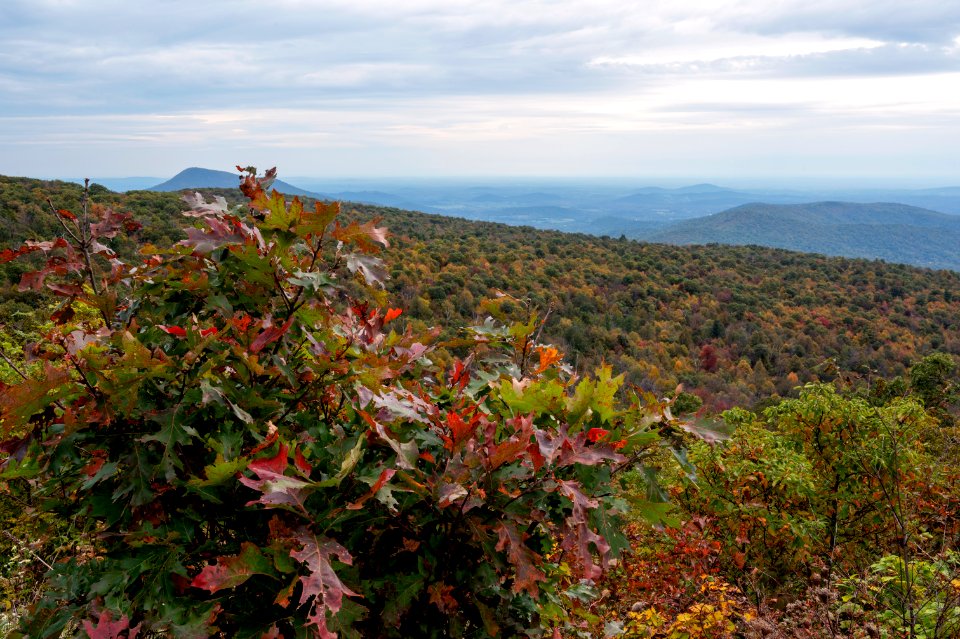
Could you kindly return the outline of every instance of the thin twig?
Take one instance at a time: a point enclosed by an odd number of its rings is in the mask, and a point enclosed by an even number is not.
[[[81,244],[81,240],[76,235],[66,224],[62,218],[57,211],[57,210],[51,199],[47,196],[46,200],[54,216],[63,228],[68,234],[77,244]]]
[[[89,219],[89,178],[85,178],[84,189],[81,203],[83,214],[83,220],[80,226],[81,238],[80,236],[79,247],[83,255],[86,264],[88,277],[93,291],[96,296],[100,295],[99,287],[97,284],[96,277],[89,249],[92,238]],[[110,320],[106,315],[102,308],[100,312],[104,320],[106,326],[110,326]]]
[[[534,338],[534,342],[539,342],[542,332],[553,310],[552,304],[547,309],[546,313],[541,321],[540,326]]]
[[[21,544],[33,557],[39,561],[49,570],[53,570],[53,567],[35,552],[27,546],[27,544],[6,530],[1,531],[9,538],[16,543]]]
[[[29,377],[21,370],[17,366],[4,352],[2,346],[0,346],[0,356],[20,377],[26,381],[29,381]]]

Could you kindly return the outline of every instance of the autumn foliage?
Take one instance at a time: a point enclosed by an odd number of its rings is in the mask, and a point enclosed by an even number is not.
[[[84,203],[82,211],[57,210],[62,237],[3,251],[1,261],[41,253],[41,268],[23,273],[21,289],[47,289],[59,297],[51,329],[26,350],[35,367],[17,383],[0,387],[0,475],[8,489],[80,529],[89,552],[60,559],[42,578],[43,595],[22,618],[23,636],[52,637],[78,624],[92,638],[150,636],[207,637],[539,636],[573,624],[570,585],[600,576],[627,543],[620,532],[622,504],[609,488],[612,477],[658,445],[657,426],[670,420],[668,409],[646,397],[620,402],[622,380],[604,366],[594,378],[575,379],[563,366],[556,350],[537,343],[537,318],[507,326],[488,321],[447,344],[404,328],[402,311],[384,305],[385,268],[375,253],[390,240],[375,222],[341,222],[338,204],[316,203],[312,208],[268,190],[272,177],[246,170],[240,185],[250,204],[232,210],[223,199],[189,198],[187,238],[169,249],[146,245],[136,263],[122,260],[110,246],[110,238],[137,230],[131,217]]]

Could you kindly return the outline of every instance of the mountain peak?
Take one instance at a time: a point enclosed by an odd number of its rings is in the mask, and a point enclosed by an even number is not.
[[[239,184],[239,174],[199,167],[188,167],[180,172],[170,179],[147,189],[153,191],[177,191],[186,189],[207,188],[237,188]],[[295,195],[313,197],[319,197],[315,194],[280,180],[276,180],[272,188],[287,195]]]

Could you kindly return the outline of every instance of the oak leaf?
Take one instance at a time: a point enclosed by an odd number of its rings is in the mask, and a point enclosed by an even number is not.
[[[275,575],[272,559],[266,556],[253,544],[249,542],[243,542],[241,546],[241,552],[236,555],[218,557],[217,564],[207,566],[192,580],[191,586],[209,591],[213,593],[223,589],[233,588],[243,583],[256,574]]]
[[[327,624],[327,614],[334,615],[341,609],[343,596],[359,596],[342,582],[336,574],[331,563],[334,559],[347,565],[352,565],[352,557],[346,549],[334,540],[324,537],[320,537],[302,528],[296,539],[302,546],[300,550],[291,551],[291,556],[302,564],[309,570],[309,574],[301,577],[302,593],[299,601],[300,605],[310,604],[310,611],[307,618],[310,625],[315,625],[320,639],[336,639],[335,633],[331,632]]]
[[[96,626],[89,620],[83,620],[83,627],[90,639],[120,639],[124,637],[127,639],[135,639],[139,633],[140,624],[130,628],[130,621],[126,615],[122,615],[118,620],[114,621],[109,611],[102,611],[97,621]]]

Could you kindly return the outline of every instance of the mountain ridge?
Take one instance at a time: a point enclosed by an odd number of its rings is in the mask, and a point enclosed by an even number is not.
[[[635,232],[631,237],[645,241],[682,245],[715,243],[734,245],[755,245],[840,256],[902,262],[924,267],[960,270],[960,259],[955,248],[960,244],[960,217],[899,203],[880,203],[866,204],[846,202],[827,201],[793,205],[758,203],[744,204],[715,214],[679,221],[657,230]]]

